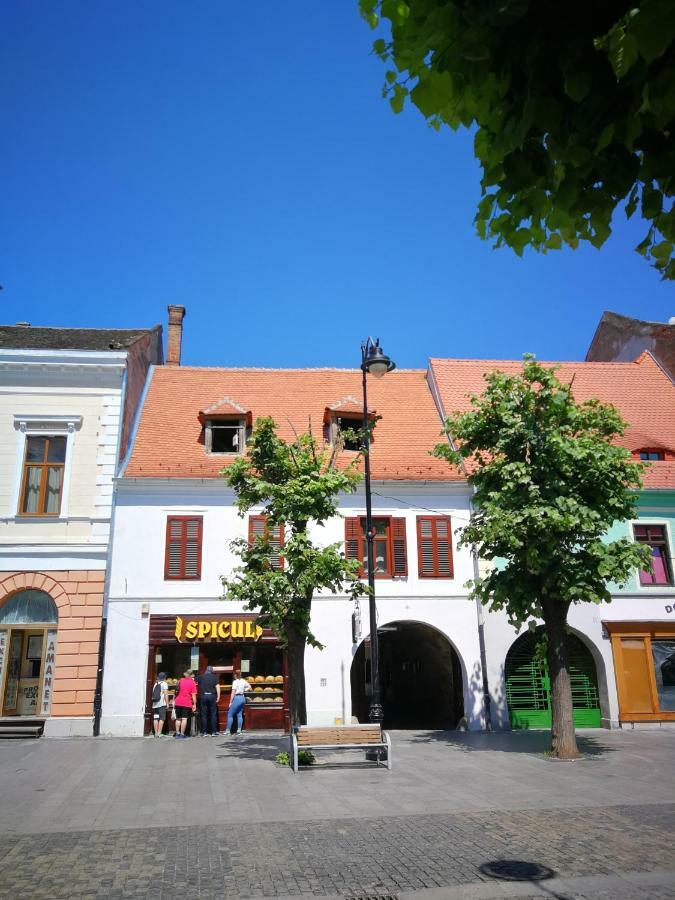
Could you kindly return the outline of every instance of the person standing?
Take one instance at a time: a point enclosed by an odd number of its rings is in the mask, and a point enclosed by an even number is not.
[[[168,684],[166,681],[166,673],[160,672],[153,687],[152,698],[152,707],[154,731],[155,737],[162,737],[167,714],[168,702]]]
[[[191,717],[196,711],[197,689],[197,685],[192,676],[192,671],[188,669],[178,683],[174,702],[174,706],[176,714],[176,728],[175,737],[181,739],[187,738],[185,732],[189,721]]]
[[[218,676],[213,672],[213,668],[209,665],[202,674],[197,677],[197,681],[200,691],[200,736],[208,734],[213,737],[217,735],[217,704],[220,699],[221,690]]]
[[[245,703],[244,693],[251,690],[251,686],[246,680],[241,678],[241,671],[235,670],[232,685],[230,703],[227,718],[227,725],[225,733],[229,737],[235,716],[237,719],[237,735],[241,734],[243,729],[243,711]]]

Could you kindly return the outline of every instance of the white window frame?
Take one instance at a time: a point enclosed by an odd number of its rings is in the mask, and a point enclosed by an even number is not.
[[[59,521],[69,517],[69,500],[75,432],[80,429],[82,422],[82,415],[50,415],[28,414],[24,415],[14,414],[14,427],[17,433],[16,468],[13,489],[11,495],[9,516],[24,522],[32,518],[30,514],[22,514],[20,510],[21,495],[27,438],[33,436],[66,436],[66,450],[60,508],[58,516],[36,516],[35,519],[41,521]]]
[[[663,516],[655,515],[653,516],[645,516],[641,518],[628,520],[630,540],[634,543],[644,546],[645,544],[636,540],[634,526],[653,526],[664,527],[667,544],[671,574],[673,578],[673,583],[666,585],[644,585],[640,583],[639,570],[635,570],[634,574],[635,584],[637,591],[646,595],[654,595],[659,590],[671,593],[675,591],[675,569],[673,555],[673,537],[671,529],[671,520]]]

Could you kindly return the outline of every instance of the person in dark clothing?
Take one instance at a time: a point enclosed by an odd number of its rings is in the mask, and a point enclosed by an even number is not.
[[[197,680],[200,691],[200,732],[203,737],[207,734],[213,737],[218,734],[217,713],[217,704],[220,698],[220,689],[219,678],[213,671],[212,666],[207,666],[204,673],[198,676]]]

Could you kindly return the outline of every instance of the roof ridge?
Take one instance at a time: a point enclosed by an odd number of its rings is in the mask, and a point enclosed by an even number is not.
[[[359,367],[348,368],[344,367],[274,367],[252,366],[234,366],[230,367],[220,366],[169,366],[163,365],[162,369],[173,372],[188,371],[238,372],[269,372],[292,373],[321,372],[349,373],[354,374],[361,372]],[[398,368],[391,373],[395,375],[406,374],[426,374],[427,368],[412,368],[406,369]]]

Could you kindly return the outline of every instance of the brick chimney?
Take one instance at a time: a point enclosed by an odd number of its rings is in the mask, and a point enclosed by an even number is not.
[[[168,312],[167,350],[166,359],[166,365],[179,366],[181,362],[181,349],[183,325],[182,324],[186,311],[184,306],[176,305],[168,305]]]

